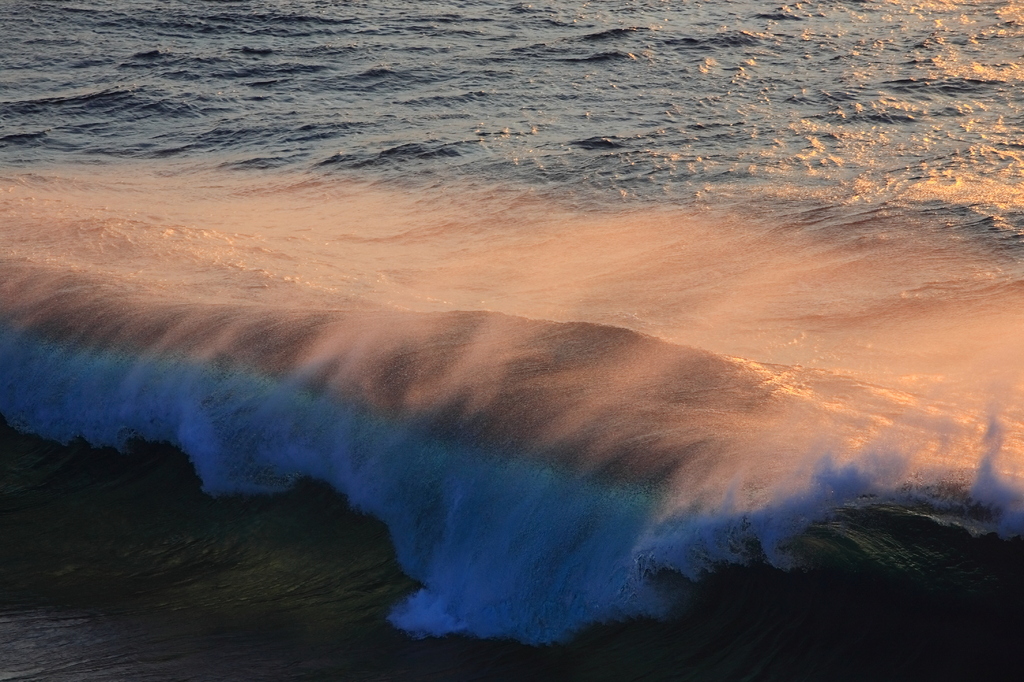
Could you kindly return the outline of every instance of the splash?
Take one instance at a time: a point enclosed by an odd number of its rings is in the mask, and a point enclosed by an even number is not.
[[[680,596],[657,577],[668,571],[694,580],[724,561],[794,565],[786,543],[811,522],[843,508],[886,501],[955,510],[970,501],[992,507],[992,528],[1008,536],[1020,532],[1024,447],[1020,399],[1020,279],[1010,259],[943,232],[896,230],[885,214],[820,220],[813,231],[774,219],[677,210],[575,212],[532,197],[499,192],[452,197],[392,196],[386,190],[309,181],[252,186],[208,177],[191,202],[173,178],[165,182],[20,178],[7,191],[0,287],[0,410],[14,426],[55,439],[121,447],[134,438],[172,443],[188,454],[209,493],[276,491],[303,475],[325,480],[389,526],[402,568],[424,586],[392,613],[395,624],[419,635],[458,632],[538,643],[562,640],[588,623],[637,615],[663,616]]]

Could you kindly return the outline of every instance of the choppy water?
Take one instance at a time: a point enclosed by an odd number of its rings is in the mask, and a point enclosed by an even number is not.
[[[663,3],[1,2],[0,49],[0,412],[8,424],[0,435],[0,679],[946,679],[1005,678],[1019,633],[1024,508],[1022,114],[1024,7],[1012,2]]]

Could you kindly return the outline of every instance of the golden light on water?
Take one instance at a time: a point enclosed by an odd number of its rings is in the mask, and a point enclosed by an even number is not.
[[[254,182],[215,174],[147,177],[139,172],[72,179],[57,175],[9,183],[0,204],[8,225],[0,257],[28,279],[8,281],[6,297],[31,310],[31,296],[43,296],[32,315],[74,316],[46,281],[57,269],[123,292],[140,307],[185,304],[196,307],[161,345],[189,339],[202,358],[260,356],[244,339],[272,339],[291,317],[340,316],[337,323],[310,327],[310,354],[286,360],[301,374],[305,367],[335,367],[321,379],[384,409],[418,414],[456,403],[467,417],[486,413],[495,439],[518,420],[519,438],[544,451],[570,451],[594,468],[609,466],[635,443],[647,443],[630,470],[658,469],[661,453],[689,453],[673,476],[665,514],[698,504],[756,508],[812,488],[823,467],[852,467],[883,488],[889,478],[939,479],[986,464],[1009,482],[1024,474],[1024,356],[1024,294],[1007,260],[941,229],[906,230],[906,223],[842,224],[815,234],[788,225],[763,202],[761,215],[695,208],[611,209],[584,213],[526,193],[449,187],[442,196],[326,180]],[[570,337],[522,318],[627,328],[663,341],[629,337],[622,353],[600,340],[590,360],[559,360]],[[431,370],[394,393],[372,369],[409,354],[406,348],[426,348],[408,361]],[[928,201],[945,186],[928,181],[907,190],[907,201]],[[282,321],[253,336],[246,313]],[[446,317],[453,311],[491,311],[517,318]],[[222,310],[232,310],[219,330],[209,327]],[[994,422],[1000,426],[998,453],[988,435]],[[87,299],[106,310],[102,288]],[[135,338],[129,321],[120,336]]]

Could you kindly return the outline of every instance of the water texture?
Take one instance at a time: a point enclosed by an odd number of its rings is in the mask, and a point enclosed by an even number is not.
[[[812,2],[775,6],[746,2],[39,2],[0,1],[0,571],[0,679],[95,679],[1009,679],[1024,590],[1020,533],[1024,532],[1024,279],[1020,190],[1024,8],[1015,2]]]

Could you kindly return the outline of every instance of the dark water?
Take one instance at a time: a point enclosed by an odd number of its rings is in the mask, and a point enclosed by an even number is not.
[[[604,2],[26,2],[0,2],[0,680],[474,680],[478,679],[855,680],[1016,679],[1024,593],[1024,300],[1022,165],[1024,9],[1011,2]]]
[[[341,497],[323,485],[306,480],[276,497],[205,496],[185,456],[169,448],[139,444],[125,454],[77,443],[64,447],[4,428],[2,549],[4,670],[10,679],[626,679],[954,679],[977,676],[1008,680],[1016,664],[1017,620],[1024,598],[1019,578],[1024,562],[1021,541],[971,537],[960,529],[935,525],[925,509],[869,508],[811,528],[793,542],[814,568],[789,573],[763,566],[723,568],[688,590],[688,605],[665,622],[641,621],[590,628],[570,643],[538,649],[516,644],[465,639],[409,640],[382,620],[393,602],[414,586],[399,570],[382,524],[351,511]]]

